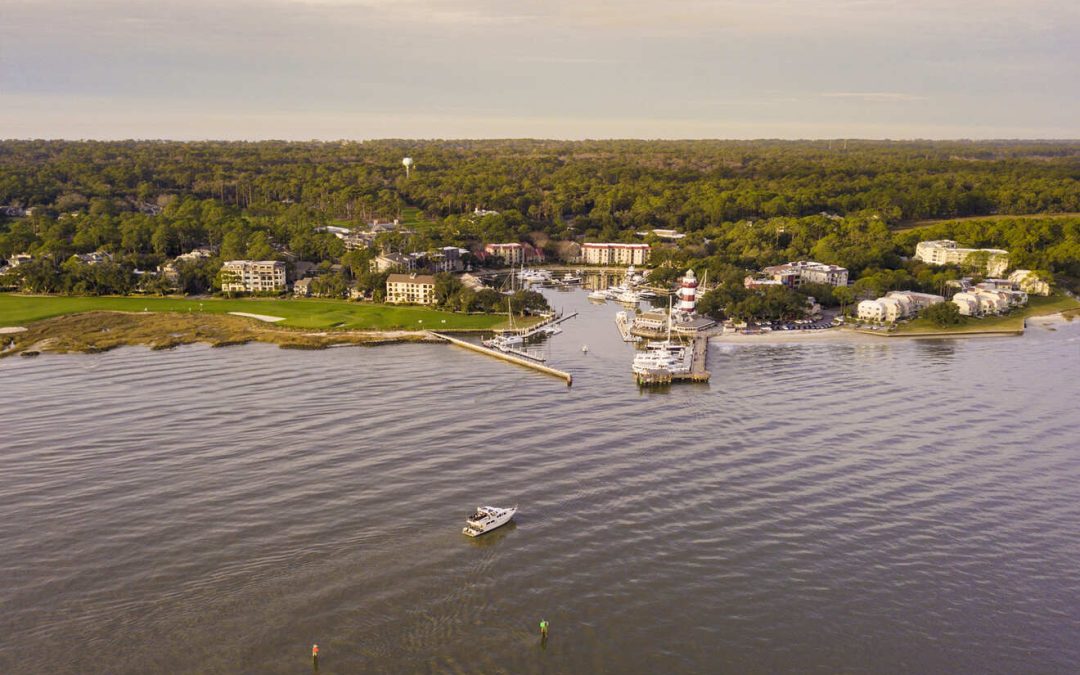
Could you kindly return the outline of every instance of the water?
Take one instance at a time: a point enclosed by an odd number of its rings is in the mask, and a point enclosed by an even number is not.
[[[1031,330],[1021,339],[710,347],[711,383],[640,393],[629,377],[630,348],[620,341],[611,316],[617,308],[589,306],[580,293],[551,295],[557,304],[583,312],[550,342],[549,364],[574,372],[574,385],[448,346],[410,345],[300,352],[259,345],[214,350],[198,345],[164,353],[133,348],[95,355],[56,355],[0,361],[4,407],[0,433],[0,672],[97,673],[295,673],[309,670],[311,643],[321,644],[321,672],[605,673],[1076,672],[1080,648],[1080,323]],[[475,541],[459,534],[465,516],[479,503],[522,506],[515,524]],[[543,648],[537,638],[539,619],[551,621],[551,638]]]

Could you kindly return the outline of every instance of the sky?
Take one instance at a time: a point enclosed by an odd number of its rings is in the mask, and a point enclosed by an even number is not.
[[[1080,3],[1076,0],[0,0],[0,138],[126,139],[131,138],[199,139],[546,138],[1080,138]]]

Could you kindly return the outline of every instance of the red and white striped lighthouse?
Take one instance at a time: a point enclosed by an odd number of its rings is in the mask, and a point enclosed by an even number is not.
[[[678,291],[679,302],[678,307],[679,311],[687,314],[691,314],[695,311],[696,295],[696,291],[698,283],[693,270],[689,269],[683,279],[680,288]]]

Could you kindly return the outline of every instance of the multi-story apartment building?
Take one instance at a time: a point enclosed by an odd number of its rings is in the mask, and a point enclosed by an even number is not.
[[[582,261],[587,264],[612,265],[641,265],[647,262],[652,248],[647,244],[599,243],[587,243],[582,244]]]
[[[950,240],[920,241],[916,247],[915,258],[926,263],[937,265],[954,264],[959,265],[970,264],[972,259],[979,260],[985,255],[985,264],[980,265],[985,273],[994,277],[1002,275],[1008,267],[1008,252],[1002,249],[982,248],[963,248],[958,246],[957,242]]]
[[[876,321],[886,323],[892,323],[900,319],[913,317],[928,306],[946,301],[943,296],[907,291],[893,291],[875,300],[865,300],[860,302],[857,307],[857,315],[860,320]]]
[[[761,273],[768,279],[780,282],[792,288],[796,288],[805,283],[816,283],[834,286],[846,286],[848,282],[848,270],[843,267],[810,261],[798,261],[764,268]]]
[[[420,275],[414,274],[390,274],[386,283],[386,301],[390,303],[435,304],[435,278],[431,275]]]
[[[225,262],[221,269],[222,291],[227,292],[271,292],[284,290],[286,285],[286,266],[284,262],[276,261],[263,261],[233,260]]]

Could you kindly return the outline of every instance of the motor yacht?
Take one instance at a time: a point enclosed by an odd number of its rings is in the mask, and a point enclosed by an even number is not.
[[[490,531],[508,523],[513,517],[518,509],[516,505],[509,508],[504,508],[488,506],[479,506],[474,514],[467,519],[466,524],[462,531],[466,536],[475,537]]]
[[[588,294],[587,299],[595,301],[605,301],[609,298],[607,292],[602,290],[594,290]]]

